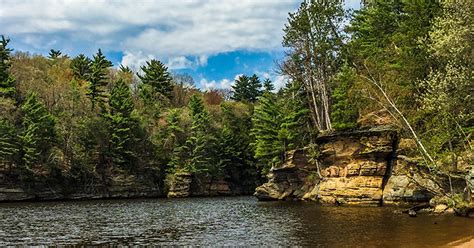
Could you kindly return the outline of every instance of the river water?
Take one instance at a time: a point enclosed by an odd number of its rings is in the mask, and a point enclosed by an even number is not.
[[[11,245],[103,245],[108,244],[141,245],[153,244],[162,245],[257,245],[274,246],[278,245],[336,247],[430,247],[443,246],[453,241],[470,236],[474,238],[474,220],[466,218],[449,216],[431,216],[427,215],[411,218],[404,214],[394,214],[394,209],[386,207],[330,207],[301,202],[259,202],[253,197],[240,197],[167,199],[143,199],[18,203],[0,203],[0,246]]]

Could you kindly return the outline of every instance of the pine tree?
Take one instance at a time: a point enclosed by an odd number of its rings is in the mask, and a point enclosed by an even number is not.
[[[255,138],[255,143],[253,144],[255,148],[255,157],[261,164],[261,170],[263,174],[266,174],[272,166],[282,161],[284,150],[284,145],[279,137],[279,128],[281,124],[280,116],[280,112],[278,108],[276,98],[274,94],[265,92],[261,98],[260,97],[252,118],[252,134]]]
[[[110,137],[110,154],[115,165],[130,169],[134,159],[135,155],[133,151],[133,146],[136,140],[134,133],[138,123],[132,116],[132,113],[134,109],[133,101],[130,88],[123,80],[118,80],[113,86],[111,91],[109,104],[110,108],[109,112],[105,116],[108,122]]]
[[[53,116],[49,114],[44,105],[44,104],[39,101],[35,93],[30,92],[21,107],[23,114],[22,127],[24,127],[20,136],[22,153],[22,159],[26,169],[30,169],[35,165],[39,165],[45,163],[50,155],[49,152],[54,143],[55,137],[56,137],[54,128],[55,124],[55,120]]]
[[[54,60],[60,57],[62,53],[60,50],[57,50],[51,49],[48,55],[48,58],[52,60]]]
[[[15,155],[19,152],[17,141],[17,136],[15,128],[11,123],[6,120],[0,120],[0,164],[5,163],[14,163],[14,159]]]
[[[280,108],[283,116],[279,131],[279,137],[284,146],[285,151],[292,149],[301,148],[310,143],[313,133],[310,123],[310,112],[306,96],[306,92],[304,91],[303,84],[297,81],[293,81],[288,83],[282,91],[281,104]]]
[[[190,100],[188,106],[190,110],[190,114],[192,121],[191,132],[184,145],[175,149],[173,158],[170,164],[176,169],[182,169],[187,171],[200,173],[205,172],[213,174],[217,172],[217,168],[212,162],[215,156],[213,153],[213,142],[214,138],[210,130],[210,118],[208,113],[204,106],[203,101],[198,95],[193,95]]]
[[[12,98],[16,95],[15,84],[15,80],[10,74],[9,70],[11,66],[10,58],[10,54],[13,49],[6,48],[10,40],[2,35],[0,42],[0,97]]]
[[[233,88],[233,92],[232,99],[236,101],[247,102],[255,102],[257,99],[261,94],[262,93],[260,89],[262,86],[260,80],[257,75],[256,76],[255,74],[250,77],[243,75],[239,76],[235,81],[235,84],[231,87]]]
[[[263,84],[264,92],[272,92],[275,88],[271,80],[267,78],[263,81]]]
[[[263,94],[262,93],[261,89],[262,85],[260,80],[258,76],[255,74],[253,74],[249,79],[249,94],[248,99],[250,102],[254,102],[258,100],[256,99]]]
[[[239,101],[248,101],[249,95],[250,95],[249,90],[249,77],[245,75],[241,75],[235,80],[235,84],[231,86],[233,90],[232,100]]]
[[[168,68],[161,62],[157,60],[153,59],[151,61],[147,61],[145,65],[140,68],[143,72],[143,76],[137,73],[137,75],[143,83],[141,88],[142,92],[142,97],[147,98],[154,98],[155,94],[161,94],[169,99],[173,90],[172,78],[170,73],[168,72]]]
[[[355,83],[356,77],[355,71],[346,64],[345,64],[340,71],[333,80],[336,86],[332,93],[332,97],[333,103],[332,108],[331,117],[333,124],[333,128],[340,131],[352,129],[356,127],[356,122],[358,117],[358,113],[355,102],[354,104],[349,97],[349,92],[354,83]]]
[[[92,69],[92,60],[88,58],[83,54],[79,54],[79,55],[72,59],[70,65],[73,72],[73,74],[76,78],[87,81],[91,75]]]
[[[100,49],[99,49],[92,62],[91,67],[91,73],[89,79],[89,90],[88,95],[91,100],[93,109],[95,108],[95,104],[98,102],[102,103],[106,97],[104,93],[105,91],[104,87],[108,84],[107,79],[109,66],[110,67],[113,65],[111,61],[107,60]]]

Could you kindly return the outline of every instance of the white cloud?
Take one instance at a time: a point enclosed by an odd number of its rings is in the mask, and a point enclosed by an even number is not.
[[[226,78],[225,78],[219,81],[214,80],[208,81],[208,80],[204,78],[200,80],[200,87],[205,90],[216,89],[231,89],[231,87],[234,83],[235,82],[230,80]]]
[[[170,69],[182,69],[191,67],[193,64],[193,62],[189,60],[184,56],[178,56],[180,57],[171,58],[168,60],[167,67]]]
[[[284,87],[288,81],[290,79],[286,76],[280,75],[276,75],[278,76],[274,76],[276,77],[272,79],[274,80],[272,80],[275,87],[275,89],[279,89]]]
[[[185,66],[206,65],[208,57],[219,53],[239,50],[262,51],[271,51],[281,49],[282,29],[288,13],[296,8],[300,0],[212,0],[152,1],[100,0],[94,1],[72,0],[18,0],[12,1],[2,0],[0,11],[0,24],[2,32],[16,39],[23,39],[28,36],[37,36],[40,41],[50,40],[57,36],[61,37],[56,48],[71,47],[71,43],[80,43],[80,50],[96,50],[98,45],[105,44],[113,45],[112,49],[127,52],[122,63],[141,62],[141,58],[154,57],[165,61],[169,61],[170,65]],[[183,58],[196,58],[197,62],[187,63]]]

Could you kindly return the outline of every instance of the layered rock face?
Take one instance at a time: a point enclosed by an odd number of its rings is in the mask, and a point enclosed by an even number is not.
[[[232,183],[230,180],[225,180],[225,178],[213,178],[207,175],[202,175],[185,172],[181,172],[170,176],[166,183],[168,186],[168,190],[167,197],[172,198],[179,198],[193,196],[223,196],[236,195],[251,194],[250,188],[254,189],[256,187],[244,186],[246,185]]]
[[[391,203],[422,201],[428,200],[433,196],[424,189],[423,185],[415,184],[412,178],[421,175],[406,169],[411,168],[409,162],[403,159],[403,155],[398,154],[398,140],[396,131],[380,127],[362,131],[321,136],[316,140],[319,147],[319,155],[316,163],[308,163],[308,148],[289,152],[285,163],[278,167],[272,168],[268,176],[268,182],[256,189],[255,195],[261,200],[285,200],[290,199],[319,201],[326,204],[352,204],[379,205],[384,202]],[[435,187],[430,180],[426,179],[425,184]]]
[[[108,185],[98,183],[78,188],[44,184],[38,183],[29,187],[25,187],[15,180],[14,182],[0,173],[0,202],[20,201],[31,200],[64,200],[95,199],[120,198],[155,197],[163,196],[163,191],[160,185],[139,179],[133,176],[120,176],[114,177]]]

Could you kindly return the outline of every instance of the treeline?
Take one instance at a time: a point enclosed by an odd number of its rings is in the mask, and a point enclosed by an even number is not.
[[[145,176],[158,181],[171,174],[182,171],[229,178],[234,181],[253,180],[284,160],[286,151],[311,145],[320,132],[346,131],[358,128],[357,120],[362,116],[381,109],[391,116],[391,123],[405,131],[404,136],[414,140],[426,165],[439,170],[457,171],[459,163],[468,163],[472,152],[473,113],[472,96],[472,17],[473,1],[384,1],[378,0],[364,1],[362,8],[356,11],[345,11],[342,2],[337,0],[325,1],[305,0],[296,12],[290,14],[284,29],[283,46],[287,48],[285,60],[280,63],[280,72],[289,79],[283,88],[275,89],[271,81],[254,75],[242,75],[235,82],[230,92],[223,90],[202,91],[196,88],[190,76],[171,73],[159,60],[149,60],[137,73],[122,65],[116,70],[100,50],[91,58],[81,55],[71,58],[54,49],[47,57],[18,52],[13,54],[5,37],[0,44],[0,160],[4,171],[26,182],[38,180],[63,180],[84,184],[94,180],[106,182],[117,174]]]

